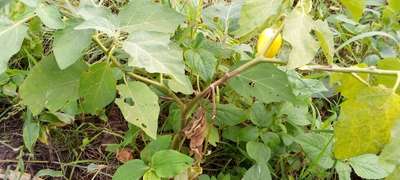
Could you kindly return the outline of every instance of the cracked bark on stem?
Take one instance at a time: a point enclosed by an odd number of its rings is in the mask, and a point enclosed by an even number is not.
[[[180,107],[182,109],[184,109],[185,105],[181,100],[180,98],[176,96],[176,94],[169,89],[169,88],[162,84],[158,82],[139,75],[132,72],[127,72],[125,71],[126,74],[132,78],[143,82],[149,84],[156,86],[156,87],[167,95],[171,97]],[[119,68],[122,69],[122,65],[110,52],[98,38],[98,36],[96,35],[92,37],[94,38],[93,39],[96,43],[108,57],[109,58],[110,58],[113,64]]]

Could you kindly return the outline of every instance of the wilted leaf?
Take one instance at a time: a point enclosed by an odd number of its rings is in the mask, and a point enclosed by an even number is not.
[[[131,81],[124,85],[118,85],[117,88],[121,97],[116,99],[115,102],[120,109],[125,119],[129,122],[140,128],[149,136],[154,139],[156,139],[157,133],[158,121],[158,117],[160,110],[158,103],[158,97],[146,84],[139,82],[135,81]]]
[[[123,148],[119,150],[118,150],[116,154],[116,157],[118,161],[122,162],[126,162],[133,159],[132,149],[128,148]]]

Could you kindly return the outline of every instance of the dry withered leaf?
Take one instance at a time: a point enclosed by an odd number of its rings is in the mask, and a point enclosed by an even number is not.
[[[195,154],[195,158],[197,159],[201,159],[203,154],[202,150],[203,148],[203,143],[205,138],[207,126],[206,115],[205,117],[206,112],[204,108],[203,107],[199,107],[196,112],[192,120],[183,130],[184,134],[185,134],[186,138],[190,140],[190,148],[191,152]]]
[[[131,148],[123,148],[119,150],[118,150],[116,154],[117,161],[118,159],[121,162],[126,162],[132,159],[133,159],[132,151]]]

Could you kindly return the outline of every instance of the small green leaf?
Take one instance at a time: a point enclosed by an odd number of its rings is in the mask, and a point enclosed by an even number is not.
[[[66,28],[55,32],[54,37],[53,48],[54,54],[56,58],[58,66],[62,69],[65,69],[75,63],[82,56],[85,49],[88,48],[91,42],[91,36],[93,32],[92,30],[74,30],[74,29],[78,22],[74,22],[69,24]]]
[[[272,125],[273,119],[273,113],[267,110],[264,104],[265,103],[259,102],[261,101],[256,101],[253,105],[251,109],[250,120],[256,125],[260,127],[268,127]]]
[[[178,25],[184,22],[184,17],[172,9],[160,4],[157,4],[151,1],[145,0],[137,0],[129,2],[120,12],[118,16],[120,23],[121,29],[130,33],[140,31],[150,31],[157,32],[170,33],[174,32]]]
[[[184,171],[188,168],[191,167],[193,160],[188,156],[174,150],[164,150],[156,152],[153,156],[151,166],[155,171],[158,176],[161,177],[165,178],[172,177],[179,174]]]
[[[365,5],[365,0],[340,0],[340,1],[350,12],[353,19],[353,20],[358,21],[362,17],[364,8],[365,8],[366,4]]]
[[[254,165],[249,169],[246,172],[242,179],[243,180],[272,180],[271,174],[267,165],[263,163],[264,164],[258,164]]]
[[[24,113],[24,118],[23,133],[23,137],[24,143],[26,148],[31,152],[33,151],[33,147],[35,144],[39,136],[40,128],[39,124],[37,121],[33,120],[33,117],[30,111],[28,111]]]
[[[295,105],[291,103],[287,102],[283,103],[279,113],[280,116],[286,116],[287,120],[292,123],[301,126],[305,126],[311,124],[310,119],[309,121],[308,105],[303,103],[304,104],[300,104],[300,103]]]
[[[150,171],[150,170],[146,172],[143,177],[143,180],[161,180],[161,178],[156,175],[154,171]]]
[[[271,156],[271,150],[265,144],[258,142],[253,141],[249,141],[246,145],[246,150],[248,155],[259,164],[267,164]]]
[[[148,144],[146,146],[140,153],[140,158],[146,162],[150,162],[153,155],[155,153],[161,150],[165,150],[169,149],[169,148],[172,138],[170,135],[167,135],[159,137],[157,139],[152,141]]]
[[[215,73],[218,60],[216,58],[212,53],[204,49],[191,49],[186,51],[184,55],[186,60],[187,65],[195,75],[199,75],[201,79],[207,82],[211,81],[213,78]]]
[[[307,133],[297,136],[295,139],[296,142],[300,144],[307,155],[313,162],[314,163],[316,163],[325,169],[329,169],[333,166],[334,162],[331,156],[332,152],[332,144],[330,140],[325,136],[319,134],[311,133]]]
[[[239,30],[235,32],[236,35],[240,37],[244,36],[254,31],[263,26],[266,21],[272,16],[277,14],[282,3],[282,0],[274,0],[270,1],[260,0],[244,0],[244,2],[241,9],[240,14],[239,24],[240,26]]]
[[[347,164],[340,161],[337,161],[335,167],[335,169],[339,177],[339,180],[351,180],[351,171],[352,171],[351,167]]]
[[[81,102],[83,108],[85,112],[93,114],[102,109],[109,104],[115,99],[116,93],[116,80],[113,75],[112,69],[107,62],[100,62],[102,63],[97,63],[91,66],[86,72],[82,73],[80,81],[79,94],[83,99]]]
[[[149,136],[154,139],[156,139],[157,133],[158,121],[158,117],[160,110],[158,103],[158,97],[146,84],[139,82],[135,81],[131,81],[124,85],[118,85],[117,88],[121,97],[116,99],[115,102],[120,109],[125,119],[129,122],[140,128]]]
[[[130,180],[139,180],[145,173],[149,168],[142,160],[134,159],[136,160],[131,160],[120,166],[116,171],[112,178],[114,180],[125,180],[129,179]]]
[[[329,22],[325,21],[318,20],[314,22],[314,29],[320,45],[322,49],[324,54],[328,61],[328,64],[333,64],[333,58],[335,49],[334,48],[334,38],[333,33],[330,29],[328,25],[328,23]]]
[[[233,126],[238,124],[247,119],[247,115],[244,110],[241,109],[237,107],[232,104],[219,104],[217,105],[216,120],[216,124],[219,126]]]
[[[229,86],[233,88],[236,92],[243,96],[248,97],[255,97],[259,100],[267,104],[273,102],[285,101],[296,102],[296,98],[293,93],[290,85],[288,79],[287,74],[277,68],[271,64],[264,63],[243,72],[236,77],[232,78],[229,82]]]
[[[44,24],[48,27],[52,28],[53,29],[60,29],[64,28],[64,24],[61,18],[63,18],[62,17],[56,6],[50,5],[40,5],[36,11],[36,13],[43,23]]]
[[[208,143],[209,143],[214,146],[217,146],[217,143],[220,141],[219,132],[217,128],[213,126],[209,126],[208,131],[207,137]]]
[[[349,162],[352,167],[358,176],[368,179],[380,179],[385,177],[389,175],[389,173],[383,168],[381,164],[379,164],[378,157],[374,154],[365,154],[360,156],[354,157],[349,159]]]
[[[56,171],[52,169],[42,169],[38,172],[37,172],[35,176],[38,177],[48,176],[53,177],[62,177],[64,176],[62,172],[63,171]]]

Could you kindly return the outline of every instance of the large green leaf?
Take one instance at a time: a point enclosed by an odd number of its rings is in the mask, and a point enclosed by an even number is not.
[[[377,66],[379,69],[396,70],[400,70],[400,59],[398,58],[389,58],[387,59],[383,59],[378,61]],[[376,83],[385,85],[388,88],[393,88],[396,82],[397,78],[397,76],[389,75],[375,75],[374,77],[376,81]]]
[[[27,105],[34,115],[38,115],[44,108],[48,108],[51,111],[56,111],[64,107],[68,103],[77,100],[79,97],[79,84],[81,73],[88,67],[81,60],[64,70],[60,70],[56,63],[54,56],[51,55],[41,60],[30,72],[28,76],[20,87],[19,91],[23,104]]]
[[[253,165],[250,169],[248,169],[242,179],[243,180],[272,180],[271,174],[269,170],[267,165],[265,164],[255,164],[257,165]]]
[[[335,144],[334,151],[337,159],[345,159],[359,155],[369,153],[377,153],[390,141],[391,135],[391,130],[395,122],[400,116],[400,97],[389,89],[381,87],[369,87],[367,88],[359,89],[358,94],[342,103],[339,119],[335,126],[334,132],[335,138]]]
[[[158,117],[160,110],[158,103],[158,97],[148,86],[143,83],[135,81],[132,81],[125,85],[118,85],[117,88],[121,97],[116,99],[115,102],[120,109],[125,119],[126,120],[131,123],[142,129],[147,135],[156,140],[157,133],[158,121]]]
[[[169,149],[170,144],[172,139],[170,135],[164,135],[166,136],[161,136],[154,140],[148,144],[146,146],[140,153],[140,158],[146,162],[150,162],[152,157],[154,153],[161,150],[165,150]]]
[[[153,32],[147,32],[141,31],[133,34],[123,43],[123,48],[133,59],[128,65],[139,67],[146,69],[149,73],[164,73],[170,75],[180,83],[183,84],[185,83],[184,75],[184,71],[185,67],[183,62],[182,53],[181,49],[178,48],[169,44],[170,42],[168,34]]]
[[[153,155],[151,163],[151,167],[155,170],[156,174],[160,177],[164,177],[164,178],[176,176],[177,175],[184,171],[192,165],[193,159],[186,155],[181,153],[174,150],[162,150],[157,152]]]
[[[327,169],[331,168],[333,166],[334,162],[331,156],[332,152],[332,145],[328,138],[325,136],[319,134],[311,133],[305,133],[307,134],[302,134],[296,137],[295,141],[300,144],[308,157],[315,163],[321,166],[322,168]]]
[[[357,21],[362,17],[363,11],[366,5],[365,2],[365,0],[340,0],[340,1],[350,12],[353,19],[353,20]]]
[[[53,49],[55,57],[57,61],[58,66],[62,69],[64,69],[70,66],[76,62],[83,54],[84,50],[89,47],[91,40],[92,30],[74,30],[74,29],[78,22],[71,22],[65,29],[57,31],[54,36]]]
[[[350,74],[344,73],[332,73],[330,77],[330,83],[334,85],[338,85],[336,89],[343,96],[350,99],[356,96],[358,96],[360,90],[363,89],[367,88],[368,86],[360,81],[357,77]],[[362,80],[367,82],[369,75],[367,74],[357,74],[358,77]],[[360,64],[356,66],[354,66],[355,68],[359,67],[361,68],[367,66],[364,64]]]
[[[64,24],[61,18],[62,18],[61,15],[56,6],[50,5],[41,5],[37,8],[36,13],[43,23],[44,24],[48,27],[52,28],[53,29],[60,29],[64,28]]]
[[[312,61],[319,47],[318,44],[310,33],[314,23],[313,18],[300,10],[301,9],[296,8],[289,14],[285,21],[283,32],[283,38],[291,44],[292,49],[289,55],[288,66],[290,68],[295,68],[300,67],[309,63]]]
[[[127,4],[120,12],[118,16],[120,23],[121,29],[128,32],[145,31],[152,31],[157,32],[170,33],[174,32],[179,24],[183,23],[184,17],[178,13],[174,10],[166,6],[154,3],[148,0],[135,0]]]
[[[131,160],[120,166],[116,171],[112,178],[114,180],[139,180],[145,173],[149,168],[142,160],[134,159],[136,160]]]
[[[268,1],[262,0],[244,0],[241,10],[239,22],[240,27],[238,31],[234,33],[240,37],[248,34],[264,25],[265,22],[272,16],[277,14],[280,7],[282,3],[282,0],[272,0]]]
[[[0,19],[0,74],[2,74],[7,68],[9,59],[16,53],[20,50],[23,41],[25,36],[26,36],[28,28],[23,24],[15,24],[11,21],[3,17],[1,18]]]
[[[97,63],[91,66],[86,72],[82,73],[81,77],[79,90],[79,94],[83,99],[81,102],[84,111],[88,113],[95,114],[97,111],[102,109],[113,101],[116,95],[116,80],[113,75],[112,69],[107,62],[100,62],[102,63]]]
[[[260,64],[243,72],[239,75],[229,81],[229,85],[238,93],[243,96],[248,97],[255,97],[259,100],[265,103],[277,102],[282,101],[288,101],[295,102],[296,98],[293,93],[290,85],[288,79],[287,74],[283,72],[277,68],[273,65],[264,63],[265,64]]]
[[[118,28],[113,22],[106,18],[102,17],[93,17],[93,18],[86,20],[77,26],[76,25],[75,30],[92,29],[100,31],[105,33],[109,36],[111,37],[115,36]]]
[[[385,177],[389,175],[389,172],[386,171],[378,161],[378,157],[374,154],[365,154],[360,156],[359,156],[349,159],[349,163],[356,173],[359,176],[366,179],[380,179]]]

